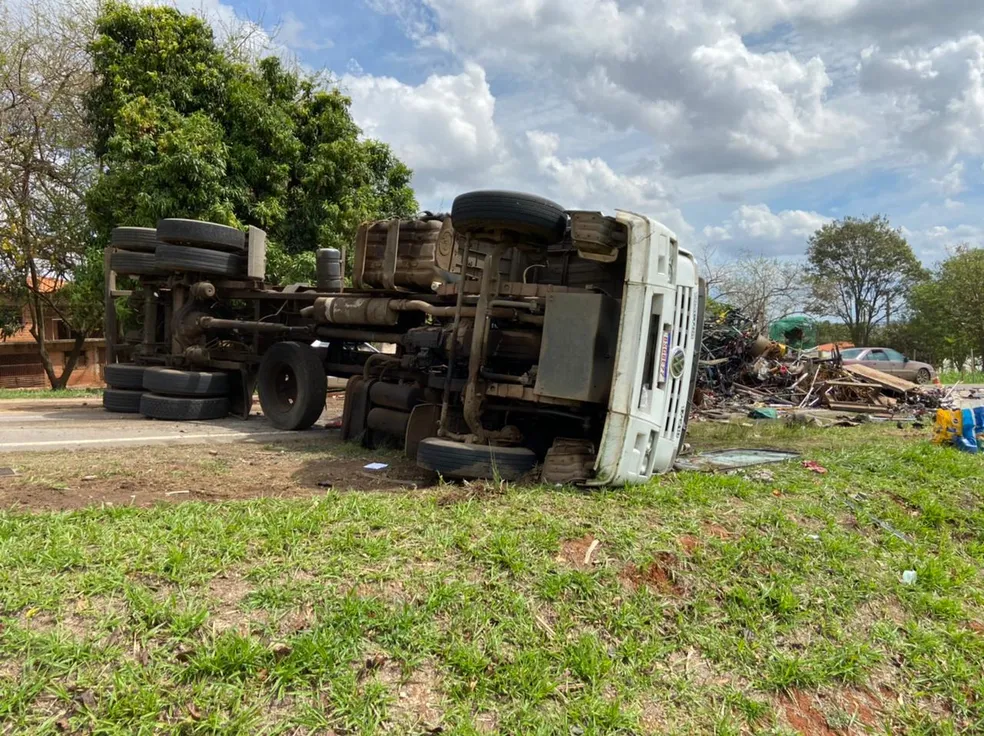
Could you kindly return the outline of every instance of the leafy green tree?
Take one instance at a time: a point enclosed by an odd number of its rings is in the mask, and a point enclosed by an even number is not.
[[[984,356],[984,249],[960,246],[952,255],[937,266],[930,280],[913,290],[911,330],[919,336],[919,341],[933,351],[939,361],[946,359],[961,367],[974,355],[975,362]]]
[[[84,12],[38,0],[9,13],[0,5],[0,256],[0,303],[4,308],[0,337],[5,337],[19,326],[20,318],[13,319],[13,307],[20,313],[25,305],[30,316],[29,329],[38,346],[42,366],[52,388],[63,388],[72,374],[87,338],[98,330],[102,321],[101,259],[90,261],[91,238],[83,195],[96,174],[96,162],[90,148],[91,133],[84,113],[84,100],[92,82],[86,45],[92,29]],[[45,325],[58,317],[74,343],[59,374],[49,354]]]
[[[153,226],[161,217],[197,218],[238,226],[252,224],[266,229],[271,241],[271,277],[288,278],[312,271],[314,249],[339,246],[350,242],[360,222],[368,219],[412,215],[418,208],[409,184],[411,173],[382,142],[362,139],[349,111],[350,101],[336,89],[325,89],[318,79],[287,68],[274,56],[254,62],[219,47],[205,22],[167,7],[139,7],[110,1],[97,20],[97,36],[91,47],[97,82],[87,106],[103,171],[87,199],[93,224],[104,239],[115,225]]]
[[[911,288],[925,277],[925,271],[899,230],[893,229],[884,216],[877,215],[867,220],[850,217],[824,225],[810,239],[807,253],[812,297],[811,312],[840,319],[848,328],[852,341],[859,346],[868,344],[874,328],[904,314]]]

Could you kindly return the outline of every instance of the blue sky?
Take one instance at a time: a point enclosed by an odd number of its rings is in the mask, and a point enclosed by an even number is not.
[[[469,188],[518,188],[546,194],[569,208],[634,209],[662,219],[692,248],[710,247],[725,256],[746,252],[794,258],[803,254],[807,235],[829,218],[882,213],[905,232],[921,257],[930,264],[958,243],[984,244],[981,205],[984,198],[984,6],[977,0],[663,0],[366,0],[274,3],[261,0],[206,1],[204,15],[259,22],[282,52],[311,68],[329,68],[353,99],[353,114],[367,134],[386,140],[413,169],[420,205],[434,210]]]

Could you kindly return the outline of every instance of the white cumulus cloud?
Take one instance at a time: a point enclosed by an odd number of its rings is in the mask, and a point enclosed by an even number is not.
[[[424,198],[445,194],[454,195],[454,190],[487,181],[490,170],[507,162],[508,158],[494,120],[495,102],[482,67],[474,63],[466,63],[461,73],[453,75],[432,75],[419,85],[408,85],[392,77],[365,75],[344,75],[340,81],[341,87],[352,98],[352,113],[366,135],[386,141],[415,172],[414,183]]]

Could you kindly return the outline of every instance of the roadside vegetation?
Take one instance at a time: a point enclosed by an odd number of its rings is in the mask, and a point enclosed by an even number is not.
[[[800,449],[826,473],[793,462],[729,474],[677,473],[642,487],[588,493],[572,489],[481,484],[414,489],[396,455],[382,455],[389,481],[356,469],[367,460],[349,446],[180,448],[4,457],[20,474],[0,481],[4,507],[31,490],[51,509],[69,489],[132,488],[134,505],[108,505],[95,490],[88,509],[40,512],[25,506],[0,514],[0,725],[12,732],[181,733],[704,733],[980,733],[984,725],[984,536],[984,471],[979,458],[930,445],[927,432],[886,425],[827,429],[734,426],[700,423],[693,436],[700,447],[761,445]],[[226,488],[230,498],[270,495],[301,497],[175,503]],[[164,496],[164,488],[190,489],[185,496]],[[170,503],[148,506],[140,491]]]
[[[98,397],[102,396],[102,388],[75,388],[54,390],[48,389],[6,389],[0,388],[0,400],[24,400],[47,399],[60,399]]]
[[[971,385],[984,384],[984,372],[978,371],[966,371],[962,372],[954,371],[944,371],[939,374],[940,382],[945,385],[952,385],[958,383]]]

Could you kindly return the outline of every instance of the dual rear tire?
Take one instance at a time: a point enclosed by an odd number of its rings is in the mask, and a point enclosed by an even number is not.
[[[228,374],[220,372],[185,371],[164,368],[139,366],[132,364],[114,364],[106,366],[104,376],[109,387],[103,392],[103,406],[108,411],[118,413],[139,413],[149,418],[177,421],[195,421],[215,419],[226,416],[229,411],[228,395],[230,388]]]
[[[320,416],[324,409],[327,395],[327,382],[324,367],[315,350],[308,345],[296,342],[280,342],[273,345],[262,358],[257,381],[257,388],[263,413],[277,429],[293,431],[309,429]]]

